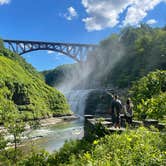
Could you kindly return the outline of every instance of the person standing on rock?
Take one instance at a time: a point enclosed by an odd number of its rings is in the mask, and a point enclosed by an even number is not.
[[[126,122],[131,125],[132,123],[133,111],[133,107],[134,107],[130,98],[128,98],[126,102],[125,109],[125,114]]]
[[[112,102],[111,109],[111,113],[113,125],[115,128],[119,127],[120,129],[120,113],[122,109],[122,104],[118,96],[116,95],[115,95]]]

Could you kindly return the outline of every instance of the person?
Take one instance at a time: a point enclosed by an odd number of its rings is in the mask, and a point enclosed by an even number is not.
[[[120,129],[120,113],[122,109],[122,104],[118,96],[116,95],[115,94],[113,101],[112,100],[111,111],[113,125],[115,128],[119,127]]]
[[[106,94],[108,95],[108,109],[107,113],[111,115],[112,111],[112,103],[114,99],[114,94],[110,93],[108,90]]]
[[[125,109],[125,118],[127,123],[131,125],[132,124],[133,110],[133,106],[132,102],[130,98],[128,98],[126,102]]]

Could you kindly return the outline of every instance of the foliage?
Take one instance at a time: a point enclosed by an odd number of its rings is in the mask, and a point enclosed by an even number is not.
[[[139,28],[132,28],[130,27],[123,30],[120,35],[121,39],[121,43],[125,46],[124,52],[124,56],[114,65],[113,70],[108,73],[108,81],[112,81],[110,82],[115,86],[121,87],[121,88],[130,86],[132,81],[138,80],[138,79],[147,74],[151,71],[153,71],[157,69],[164,70],[166,69],[166,51],[165,47],[166,43],[165,37],[166,39],[166,32],[162,29],[153,29],[147,26],[147,25],[143,25]]]
[[[135,28],[131,27],[127,27],[123,29],[119,34],[113,34],[106,39],[101,42],[98,50],[94,52],[87,57],[88,60],[86,65],[85,70],[90,71],[84,79],[86,83],[86,87],[90,88],[103,87],[111,87],[126,88],[130,87],[132,82],[138,80],[142,77],[146,75],[150,72],[158,69],[161,70],[166,70],[166,32],[165,28],[153,28],[143,23],[140,27]],[[47,71],[45,75],[46,77],[46,82],[50,85],[57,85],[57,83],[61,82],[61,74],[63,78],[68,77],[68,73],[72,72],[77,73],[77,71],[73,69],[71,65],[68,69],[68,71],[63,73],[67,67],[64,64],[59,71],[59,68],[52,71]],[[75,80],[79,80],[79,76],[77,76]],[[81,81],[80,84],[83,86]],[[79,75],[82,77],[82,74]]]
[[[12,142],[14,147],[14,148],[3,149],[2,152],[1,156],[3,156],[3,160],[8,163],[17,163],[19,158],[20,158],[21,152],[18,148],[18,145],[21,141],[21,136],[23,131],[25,131],[25,123],[17,112],[12,113],[14,112],[8,111],[10,112],[7,112],[4,120],[3,121],[7,134],[8,134],[13,137],[9,140],[5,140],[8,142]]]
[[[33,67],[25,62],[22,57],[7,50],[3,48],[4,49],[0,49],[0,106],[1,110],[6,111],[13,111],[17,110],[21,115],[24,120],[41,118],[42,117],[47,117],[53,114],[56,115],[71,114],[69,107],[65,98],[62,94],[55,89],[50,87],[45,84],[42,78]],[[7,109],[10,105],[11,109]]]
[[[135,112],[137,113],[134,115],[140,119],[151,118],[158,119],[162,119],[165,115],[166,117],[166,71],[162,71],[158,70],[159,71],[149,73],[146,77],[141,78],[141,79],[134,83],[130,90],[130,94],[133,100],[135,107]]]
[[[150,73],[146,76],[137,81],[138,82],[133,83],[133,85],[130,90],[130,95],[133,96],[133,100],[136,102],[137,101],[138,103],[141,102],[142,98],[143,100],[150,99],[152,97],[157,95],[163,92],[166,92],[166,71],[162,71],[158,70],[159,71],[152,72]]]
[[[6,148],[7,142],[4,138],[4,133],[3,135],[1,131],[0,136],[0,151],[3,150],[4,150],[5,146]]]
[[[29,165],[26,163],[31,163],[32,166],[42,165],[68,165],[77,166],[92,165],[96,166],[100,165],[103,166],[110,165],[108,166],[119,165],[145,165],[149,166],[156,165],[165,165],[166,154],[165,141],[164,143],[165,136],[156,131],[152,132],[142,127],[134,131],[127,131],[121,134],[115,133],[111,135],[107,135],[100,139],[94,140],[92,144],[89,147],[89,143],[84,141],[73,141],[66,143],[60,151],[45,157],[43,157],[44,154],[41,155],[41,161],[45,160],[42,164],[42,162],[38,163],[38,157],[35,158],[36,154],[25,159],[22,163],[22,165]],[[31,162],[32,158],[37,162]]]
[[[48,163],[47,161],[49,156],[48,152],[44,151],[39,151],[41,152],[33,152],[30,154],[29,155],[27,160],[27,158],[23,158],[18,164],[18,166],[44,166],[49,165],[46,163]]]
[[[67,64],[59,66],[58,67],[52,70],[43,71],[42,73],[45,77],[45,81],[48,85],[52,86],[56,86],[57,87],[62,83],[65,81],[66,82],[70,82],[73,77],[78,77],[75,75],[79,74],[77,72],[77,68],[78,68],[77,64]]]
[[[48,163],[51,165],[57,165],[61,164],[61,163],[65,165],[65,164],[69,162],[71,157],[74,155],[79,156],[88,150],[89,150],[90,147],[92,147],[92,144],[91,144],[87,141],[84,139],[82,140],[77,140],[73,141],[71,140],[70,142],[66,142],[62,148],[61,148],[59,152],[55,152],[55,153],[49,156]]]
[[[142,100],[139,105],[138,103],[136,110],[137,110],[137,115],[139,119],[148,118],[156,119],[161,120],[166,116],[166,93],[163,93],[157,96],[158,97],[153,97],[149,99],[146,100]]]
[[[3,49],[4,45],[2,40],[0,38],[0,49]]]

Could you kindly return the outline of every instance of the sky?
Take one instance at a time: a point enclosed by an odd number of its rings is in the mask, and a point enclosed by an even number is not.
[[[162,27],[166,25],[166,0],[34,0],[0,0],[0,38],[4,39],[29,40],[39,41],[62,42],[97,44],[102,40],[106,38],[113,33],[118,33],[124,27],[129,25],[134,26],[138,26],[142,23],[146,23],[153,27]],[[57,66],[68,63],[75,63],[72,59],[64,55],[49,51],[35,51],[23,55],[27,62],[31,63],[38,71],[46,70],[55,68]]]

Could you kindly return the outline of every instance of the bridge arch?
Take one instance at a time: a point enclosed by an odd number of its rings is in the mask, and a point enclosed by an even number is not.
[[[43,50],[48,50],[58,52],[71,58],[80,63],[86,60],[88,53],[88,52],[92,51],[97,48],[97,45],[89,44],[68,43],[61,43],[51,42],[33,41],[13,40],[3,40],[6,46],[12,51],[20,55],[34,51]]]

